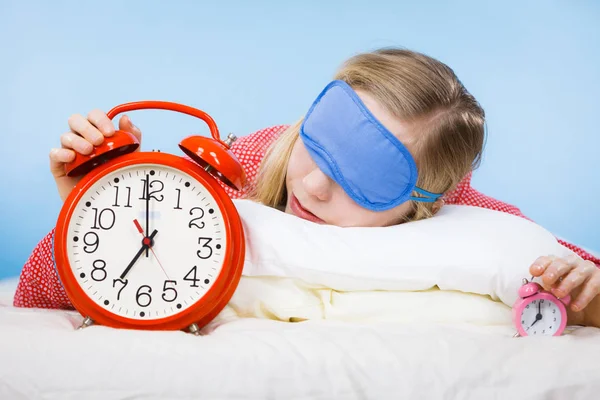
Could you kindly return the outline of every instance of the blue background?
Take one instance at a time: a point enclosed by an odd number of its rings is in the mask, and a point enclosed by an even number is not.
[[[597,121],[600,102],[600,3],[596,1],[423,1],[342,1],[165,2],[151,1],[4,1],[0,1],[0,42],[3,56],[0,65],[1,176],[0,185],[0,277],[17,275],[37,242],[54,226],[61,204],[48,168],[48,149],[59,146],[59,135],[67,130],[67,118],[73,113],[86,113],[94,108],[109,109],[117,104],[145,99],[160,99],[192,105],[213,115],[222,133],[232,132],[241,136],[271,125],[291,123],[302,115],[342,61],[355,53],[385,46],[401,46],[424,52],[450,65],[483,106],[488,116],[488,139],[482,167],[474,175],[473,185],[484,193],[519,206],[523,212],[556,235],[600,252],[599,225],[600,164],[597,158],[600,141]],[[189,133],[208,133],[204,125],[189,117],[164,111],[138,111],[129,115],[144,133],[144,149],[158,148],[179,154],[177,142]]]

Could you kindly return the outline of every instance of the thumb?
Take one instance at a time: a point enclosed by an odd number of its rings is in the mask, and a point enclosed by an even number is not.
[[[141,143],[142,135],[142,134],[139,128],[133,124],[128,115],[125,115],[120,118],[119,123],[119,129],[125,131],[132,133]]]

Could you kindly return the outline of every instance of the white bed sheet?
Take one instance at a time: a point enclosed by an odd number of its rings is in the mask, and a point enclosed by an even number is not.
[[[600,329],[579,328],[560,338],[512,338],[512,329],[506,325],[487,326],[464,324],[423,324],[388,322],[352,322],[321,320],[292,323],[252,318],[219,319],[204,330],[205,335],[198,337],[180,332],[147,332],[113,329],[97,326],[75,331],[82,319],[76,312],[12,308],[10,304],[15,281],[0,283],[0,399],[218,399],[494,399],[597,399],[600,392]]]

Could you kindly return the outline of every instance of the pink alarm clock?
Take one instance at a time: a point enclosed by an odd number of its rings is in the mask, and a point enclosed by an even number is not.
[[[567,316],[566,307],[570,302],[571,299],[569,295],[559,299],[550,292],[543,289],[539,284],[523,279],[523,286],[520,287],[518,293],[519,297],[513,306],[513,320],[518,333],[514,336],[560,336],[563,332],[567,323]]]

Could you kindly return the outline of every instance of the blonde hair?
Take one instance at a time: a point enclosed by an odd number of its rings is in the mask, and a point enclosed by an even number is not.
[[[356,55],[345,61],[333,78],[343,80],[356,90],[361,90],[370,94],[389,112],[400,120],[409,124],[420,133],[411,151],[418,168],[418,187],[434,193],[445,193],[451,190],[471,171],[479,166],[484,143],[484,131],[485,115],[483,110],[475,99],[466,89],[448,66],[426,55],[403,49],[387,48]],[[282,133],[268,150],[259,169],[256,186],[250,197],[268,206],[279,208],[285,205],[287,198],[285,181],[288,161],[302,123],[302,119]],[[404,218],[405,222],[431,217],[434,213],[434,203],[412,201],[412,212]],[[413,196],[420,197],[416,191]]]

